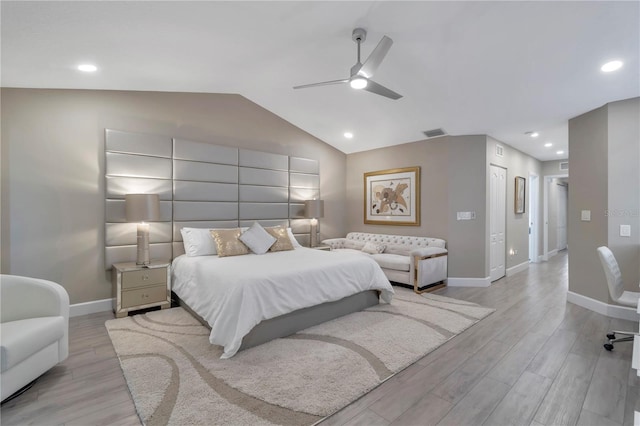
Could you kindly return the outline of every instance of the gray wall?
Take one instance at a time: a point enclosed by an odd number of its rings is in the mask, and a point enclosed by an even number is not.
[[[543,176],[569,175],[569,170],[560,170],[560,163],[569,161],[566,159],[562,160],[557,160],[547,161],[541,162],[541,172]]]
[[[489,254],[488,243],[489,221],[487,195],[488,191],[488,172],[486,164],[486,149],[487,137],[483,135],[453,136],[449,138],[448,186],[449,196],[448,213],[449,219],[448,238],[450,250],[449,261],[449,276],[457,278],[485,278],[489,276]],[[458,221],[456,216],[459,211],[471,211],[476,213],[476,220]]]
[[[526,215],[515,215],[513,208],[514,198],[514,177],[518,175],[528,177],[528,171],[540,173],[540,162],[505,145],[505,157],[497,159],[493,155],[496,141],[484,135],[468,136],[448,136],[347,155],[347,230],[391,234],[431,236],[446,239],[449,252],[449,277],[460,278],[485,278],[489,276],[488,217],[487,191],[488,185],[488,168],[490,163],[507,167],[509,172],[507,195],[507,250],[512,247],[518,249],[518,255],[506,259],[508,268],[528,260],[528,220]],[[367,172],[409,166],[420,166],[422,171],[421,192],[421,227],[396,226],[365,225],[363,219],[363,174]],[[476,220],[462,221],[455,220],[457,211],[475,211]]]
[[[608,104],[608,221],[608,245],[615,255],[620,266],[626,290],[637,292],[640,279],[638,265],[640,259],[640,106],[640,98],[627,100]],[[624,224],[631,226],[631,237],[621,237],[619,227]]]
[[[356,231],[390,234],[430,236],[440,238],[445,238],[447,231],[448,216],[446,208],[448,201],[449,194],[446,181],[448,173],[447,165],[448,151],[447,144],[441,137],[436,140],[411,143],[346,155],[346,205],[347,209],[346,228],[347,232]],[[380,170],[406,167],[421,166],[421,222],[420,226],[364,225],[364,173]]]
[[[571,155],[571,184],[569,193],[568,224],[568,235],[571,245],[569,252],[569,290],[606,303],[611,303],[606,285],[605,277],[596,253],[597,246],[607,245],[611,248],[619,263],[626,289],[636,291],[638,283],[639,234],[640,160],[640,132],[639,128],[640,112],[640,97],[629,100],[611,103],[569,120],[569,147]],[[632,237],[619,237],[619,224],[631,224]],[[582,209],[591,211],[591,222],[580,221],[580,213]]]
[[[104,129],[108,128],[175,137],[320,160],[321,196],[325,201],[325,216],[321,221],[322,238],[340,236],[345,234],[345,171],[346,155],[239,95],[146,92],[71,90],[16,89],[4,88],[1,93],[2,123],[2,227],[1,244],[3,272],[49,279],[60,283],[68,290],[72,303],[111,298],[110,278],[104,269]]]
[[[607,243],[607,219],[605,215],[607,204],[608,155],[607,150],[607,123],[608,107],[605,106],[569,120],[569,150],[571,154],[571,190],[569,194],[568,217],[568,234],[571,244],[569,251],[569,290],[573,292],[607,303],[608,294],[601,265],[597,257],[596,248]],[[581,221],[581,210],[591,210],[591,222]]]
[[[488,136],[487,141],[487,169],[491,164],[507,168],[506,235],[506,249],[507,253],[506,264],[507,269],[529,261],[529,211],[531,207],[529,201],[529,173],[541,176],[541,162],[520,151]],[[527,178],[525,199],[525,214],[515,214],[515,181],[516,176]],[[542,219],[542,192],[539,190],[538,217]],[[504,147],[502,158],[496,155],[496,143]],[[539,239],[537,256],[541,254],[542,247]],[[487,233],[487,250],[489,250],[489,237]],[[517,254],[510,255],[511,250],[517,250]],[[539,227],[540,235],[543,229]]]

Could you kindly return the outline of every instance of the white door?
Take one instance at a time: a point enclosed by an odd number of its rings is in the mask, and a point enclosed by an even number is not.
[[[557,185],[558,192],[557,190],[558,197],[557,204],[557,245],[558,245],[557,249],[560,250],[567,248],[567,212],[568,190],[567,186],[563,185]]]
[[[506,169],[492,165],[490,168],[490,194],[489,198],[490,206],[490,279],[492,282],[504,276],[505,274],[506,251],[505,246],[506,218]]]

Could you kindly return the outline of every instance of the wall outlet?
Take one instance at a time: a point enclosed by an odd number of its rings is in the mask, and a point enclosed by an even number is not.
[[[630,237],[631,235],[631,229],[630,225],[620,225],[620,236],[623,237]]]
[[[584,221],[591,221],[591,211],[589,210],[582,210],[581,213],[581,220]]]

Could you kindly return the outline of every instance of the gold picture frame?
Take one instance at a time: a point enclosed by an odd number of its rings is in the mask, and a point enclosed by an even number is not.
[[[526,198],[526,180],[524,177],[516,176],[515,179],[515,187],[514,208],[515,214],[525,214]]]
[[[410,167],[369,172],[364,174],[364,224],[420,226],[420,167],[416,167]]]

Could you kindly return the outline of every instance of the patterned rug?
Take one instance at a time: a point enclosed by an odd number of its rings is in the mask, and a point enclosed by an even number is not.
[[[107,321],[106,325],[141,420],[145,425],[311,425],[339,410],[494,311],[472,303],[430,294],[418,295],[410,291],[397,288],[392,304],[383,304],[312,327],[285,338],[277,339],[256,347],[240,352],[230,359],[221,360],[222,348],[208,342],[209,331],[181,307]]]

